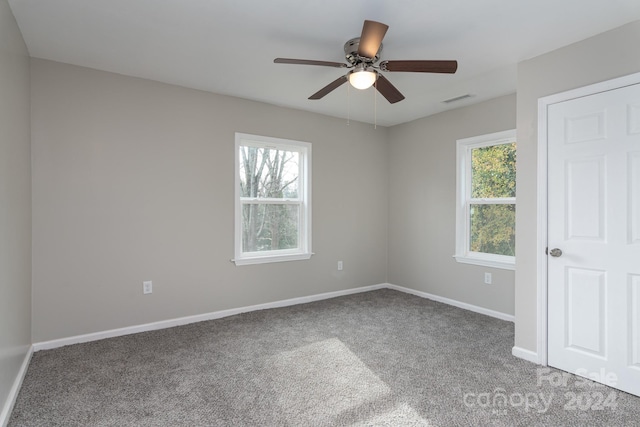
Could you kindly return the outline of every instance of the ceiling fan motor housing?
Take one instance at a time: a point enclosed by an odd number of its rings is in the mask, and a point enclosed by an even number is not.
[[[356,65],[361,63],[374,64],[380,59],[380,55],[382,51],[383,47],[382,42],[374,58],[363,57],[358,54],[359,47],[360,41],[360,37],[356,37],[351,39],[345,43],[344,47],[345,57],[348,62],[352,65]]]

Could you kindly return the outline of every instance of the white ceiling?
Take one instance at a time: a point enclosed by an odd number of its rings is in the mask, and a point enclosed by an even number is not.
[[[518,62],[589,37],[640,18],[639,0],[192,0],[8,0],[31,56],[170,83],[192,88],[345,118],[349,107],[351,119],[373,123],[376,118],[379,125],[394,125],[516,91]],[[389,73],[385,75],[407,98],[393,106],[380,96],[374,102],[374,89],[359,91],[344,85],[320,100],[307,100],[309,96],[344,73],[343,69],[272,63],[275,57],[284,57],[344,62],[343,45],[349,38],[359,37],[364,19],[380,21],[390,26],[383,43],[382,59],[457,59],[460,65],[456,74]],[[470,93],[473,98],[450,104],[442,104],[443,100]]]

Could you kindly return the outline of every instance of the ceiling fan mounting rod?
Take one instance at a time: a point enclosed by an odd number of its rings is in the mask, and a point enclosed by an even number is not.
[[[360,43],[360,37],[355,37],[346,42],[344,46],[345,58],[351,65],[356,65],[361,63],[372,64],[376,63],[380,59],[380,55],[382,51],[383,47],[382,42],[376,54],[373,58],[362,56],[358,53]]]

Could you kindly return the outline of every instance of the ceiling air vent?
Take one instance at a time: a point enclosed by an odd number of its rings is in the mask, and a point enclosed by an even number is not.
[[[470,98],[474,95],[468,94],[464,94],[466,95],[463,95],[452,98],[442,101],[444,103],[451,103],[459,101],[465,99]]]

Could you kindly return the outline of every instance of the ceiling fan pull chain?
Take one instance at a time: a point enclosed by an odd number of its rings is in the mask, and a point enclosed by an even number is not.
[[[347,88],[347,124],[349,127],[350,123],[350,86],[348,83]]]
[[[377,78],[376,81],[374,83],[375,88],[374,93],[374,129],[377,129]]]

